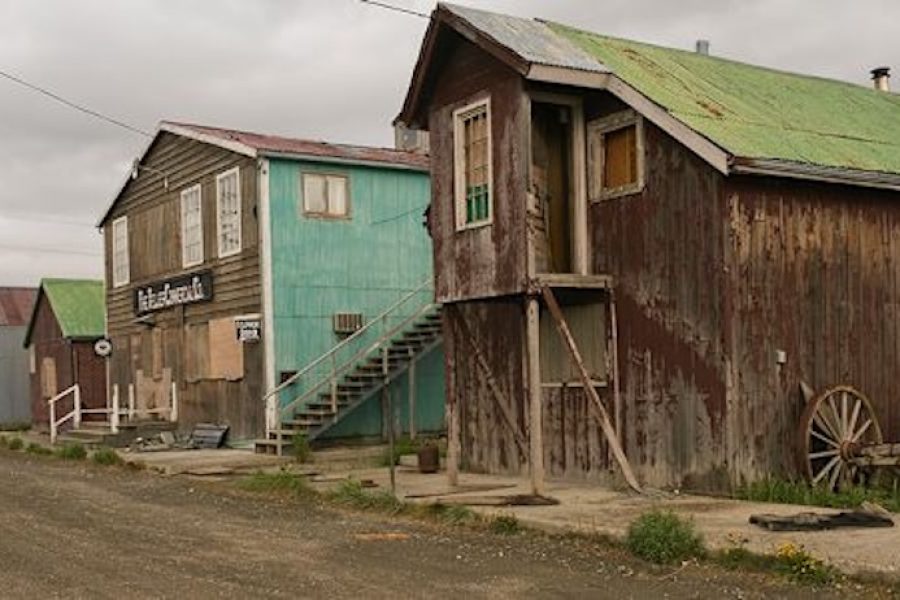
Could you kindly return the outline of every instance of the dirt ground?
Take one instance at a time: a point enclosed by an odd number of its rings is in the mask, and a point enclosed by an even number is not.
[[[296,501],[248,495],[227,482],[210,482],[81,464],[0,451],[0,597],[5,598],[423,598],[464,597],[471,598],[817,598],[859,596],[873,591],[852,586],[838,591],[796,587],[764,575],[734,573],[709,567],[654,569],[604,546],[573,538],[553,538],[533,534],[502,536],[463,528],[447,528],[370,514],[347,512]]]

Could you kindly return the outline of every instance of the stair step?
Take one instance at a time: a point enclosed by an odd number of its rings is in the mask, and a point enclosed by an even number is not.
[[[314,418],[318,417],[323,418],[333,417],[335,414],[330,408],[324,409],[318,409],[306,408],[301,411],[299,411],[295,414],[301,419],[308,418]]]
[[[330,409],[332,405],[329,399],[325,401],[321,401],[311,402],[307,404],[307,408],[315,410],[319,410]],[[339,402],[335,403],[338,410],[339,411],[351,405],[351,403],[347,402]]]
[[[302,418],[299,413],[294,419],[286,420],[282,421],[281,426],[287,429],[300,429],[318,426],[322,424],[322,420],[313,418]]]

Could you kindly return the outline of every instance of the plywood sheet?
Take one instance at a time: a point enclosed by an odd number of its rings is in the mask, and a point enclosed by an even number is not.
[[[232,317],[227,317],[209,321],[209,376],[214,379],[223,379],[233,381],[242,379],[244,370],[243,361],[243,345],[237,340],[234,321]]]

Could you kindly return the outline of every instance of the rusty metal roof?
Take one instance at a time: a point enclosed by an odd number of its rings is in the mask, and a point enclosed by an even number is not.
[[[382,165],[389,167],[401,167],[427,171],[429,167],[429,160],[427,155],[387,148],[331,143],[323,141],[317,141],[201,125],[166,121],[161,124],[161,129],[177,133],[192,132],[212,139],[208,141],[220,140],[224,143],[243,146],[260,155],[279,155],[314,158],[335,159],[347,162]]]
[[[23,326],[28,324],[35,298],[37,292],[37,288],[13,287],[0,287],[0,326]]]
[[[564,37],[556,34],[543,22],[494,13],[451,4],[441,3],[441,7],[461,18],[498,43],[509,49],[529,63],[589,71],[607,72],[605,66],[592,56]]]

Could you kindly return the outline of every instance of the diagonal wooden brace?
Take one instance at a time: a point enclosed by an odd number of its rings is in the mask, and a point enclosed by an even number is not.
[[[635,476],[626,457],[610,420],[608,412],[602,403],[592,383],[589,375],[585,367],[579,350],[557,301],[551,289],[545,286],[541,290],[545,302],[555,322],[557,329],[569,352],[572,361],[578,372],[585,391],[594,406],[599,423],[616,460],[629,486],[638,493],[642,493],[642,489]]]

